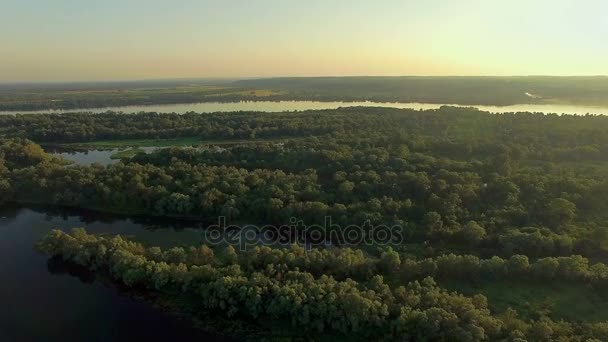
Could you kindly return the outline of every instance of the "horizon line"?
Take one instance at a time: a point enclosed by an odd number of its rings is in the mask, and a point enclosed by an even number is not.
[[[231,81],[250,80],[273,79],[298,78],[523,78],[530,77],[565,78],[597,78],[608,77],[608,74],[584,75],[558,75],[536,74],[528,75],[318,75],[314,76],[298,75],[256,76],[207,76],[156,78],[115,79],[103,80],[46,80],[0,81],[0,85],[23,85],[46,84],[77,84],[96,83],[100,84],[107,83],[151,82],[188,81]]]

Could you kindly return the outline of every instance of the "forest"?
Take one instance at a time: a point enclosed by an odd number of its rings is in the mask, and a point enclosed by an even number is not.
[[[456,76],[452,77],[440,76],[435,77],[413,76],[367,77],[294,77],[242,80],[234,82],[235,86],[259,89],[280,90],[292,98],[324,101],[333,100],[349,101],[364,100],[382,102],[415,102],[470,105],[508,105],[528,103],[544,104],[549,103],[599,105],[608,105],[608,77],[603,76],[591,77],[520,76],[516,77],[468,77]]]
[[[329,234],[314,245],[276,244],[242,247],[230,244],[174,247],[163,249],[126,238],[90,234],[81,228],[71,232],[53,231],[37,246],[44,253],[104,275],[125,286],[168,296],[177,303],[192,302],[195,308],[176,305],[193,316],[209,311],[252,322],[269,319],[284,323],[293,334],[329,335],[349,339],[493,341],[585,341],[608,340],[608,320],[563,317],[549,309],[531,308],[515,300],[506,308],[495,305],[493,296],[467,292],[462,283],[491,284],[507,283],[523,289],[536,283],[546,287],[558,283],[601,296],[608,285],[608,118],[604,116],[563,116],[534,113],[492,114],[474,109],[445,106],[433,111],[365,107],[282,113],[247,112],[202,114],[121,113],[0,115],[0,203],[42,204],[208,222],[221,215],[231,224],[288,225],[294,218],[307,224],[322,226],[328,216],[332,221],[331,231],[342,231],[351,225],[386,225],[399,228],[404,240],[394,243],[354,244]],[[156,140],[180,138],[201,142],[191,147],[168,147],[146,154],[128,155],[113,165],[74,165],[44,151],[46,146],[100,145],[117,140]]]
[[[210,102],[267,101],[336,101],[409,102],[470,105],[559,104],[597,106],[608,106],[608,78],[603,76],[591,77],[567,77],[527,76],[523,77],[304,77],[233,80],[229,79],[192,79],[184,80],[51,84],[0,84],[0,111],[27,111],[36,110],[98,108],[119,106]]]

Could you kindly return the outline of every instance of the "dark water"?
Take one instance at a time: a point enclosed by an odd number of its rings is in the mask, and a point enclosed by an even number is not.
[[[133,219],[120,218],[83,211],[79,212],[51,209],[9,207],[0,209],[0,341],[136,341],[140,340],[215,341],[223,339],[196,329],[188,322],[166,313],[146,302],[132,299],[118,288],[96,281],[85,273],[78,276],[71,270],[34,250],[35,243],[53,228],[68,229],[75,227],[86,227],[89,232],[120,234],[161,245],[171,245],[186,241],[195,244],[200,235],[200,230],[180,227],[169,227]]]

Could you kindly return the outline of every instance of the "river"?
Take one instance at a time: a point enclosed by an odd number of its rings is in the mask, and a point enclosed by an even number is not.
[[[86,227],[89,232],[119,234],[156,245],[169,246],[176,244],[196,243],[203,240],[199,229],[179,227],[164,223],[98,214],[92,212],[44,208],[6,207],[0,209],[0,302],[2,306],[0,313],[0,341],[72,341],[76,340],[101,341],[173,340],[178,341],[218,341],[223,339],[194,328],[190,322],[179,319],[144,301],[133,299],[115,286],[107,285],[88,276],[75,274],[60,263],[53,262],[33,248],[35,243],[53,228],[68,230],[74,227]]]
[[[147,112],[180,113],[193,112],[201,113],[245,111],[254,111],[269,112],[335,109],[341,107],[368,106],[396,108],[409,108],[418,110],[437,109],[444,105],[459,106],[451,104],[411,103],[387,102],[330,102],[308,101],[243,101],[241,102],[229,102],[225,103],[217,102],[177,104],[128,106],[81,109],[22,111],[0,111],[0,114],[14,114],[19,113],[23,114],[34,113],[59,113],[82,112],[100,113],[108,111],[112,111],[128,113]],[[583,115],[588,114],[608,114],[608,107],[558,104],[516,104],[518,105],[500,106],[474,105],[460,107],[474,107],[484,111],[495,113],[520,112],[534,112]]]

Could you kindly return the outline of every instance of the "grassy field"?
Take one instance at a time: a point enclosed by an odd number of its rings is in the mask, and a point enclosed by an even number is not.
[[[143,150],[139,148],[133,148],[126,150],[118,152],[117,152],[111,155],[110,159],[117,159],[130,158],[136,156],[134,155],[143,154],[147,153]]]
[[[559,281],[548,281],[544,282],[503,280],[491,282],[487,281],[468,281],[456,281],[440,282],[440,284],[450,290],[461,292],[466,295],[473,295],[479,293],[485,295],[488,299],[491,309],[496,312],[503,312],[510,307],[518,311],[522,318],[536,318],[539,312],[545,313],[554,319],[562,319],[574,321],[603,321],[608,320],[608,310],[605,309],[608,304],[608,295],[594,290],[587,285],[570,283]]]

